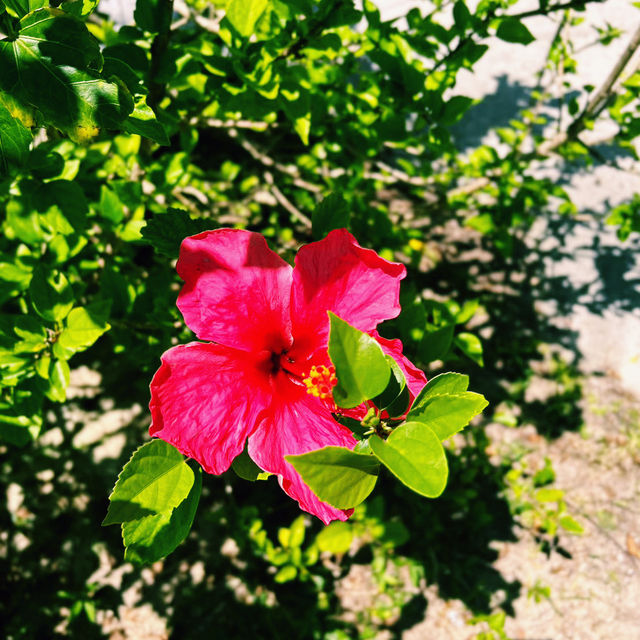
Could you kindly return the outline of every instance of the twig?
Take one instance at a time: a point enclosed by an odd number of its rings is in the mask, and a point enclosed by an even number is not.
[[[640,27],[638,27],[634,33],[629,43],[617,61],[604,82],[588,102],[581,114],[575,119],[568,129],[569,135],[575,135],[584,128],[586,119],[598,115],[602,109],[598,107],[604,108],[609,98],[612,94],[614,85],[633,55],[640,45]]]
[[[240,144],[254,159],[258,161],[266,167],[272,168],[291,177],[295,185],[299,187],[307,190],[313,193],[320,193],[324,190],[320,186],[309,182],[301,178],[299,171],[294,165],[285,165],[276,161],[268,155],[258,149],[244,137],[239,137],[237,132],[230,130],[228,134],[232,137],[237,137]]]
[[[550,13],[561,10],[578,8],[579,9],[584,8],[586,4],[601,3],[606,0],[569,0],[568,2],[560,3],[545,7],[541,5],[538,9],[521,12],[516,14],[512,14],[503,16],[505,18],[521,19],[541,15],[547,15]]]
[[[270,185],[270,191],[280,205],[284,208],[297,220],[302,223],[311,230],[312,224],[311,218],[309,218],[293,205],[279,189],[275,184],[273,176],[270,172],[265,172],[265,182]]]
[[[219,33],[219,24],[225,14],[224,10],[216,12],[214,19],[204,17],[194,11],[181,0],[175,0],[175,10],[183,19],[192,20],[203,29],[212,33]]]

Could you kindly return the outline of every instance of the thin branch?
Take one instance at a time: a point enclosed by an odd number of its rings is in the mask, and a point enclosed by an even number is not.
[[[624,70],[629,61],[640,45],[640,25],[634,33],[629,43],[619,58],[601,87],[596,92],[589,101],[582,113],[577,120],[581,122],[590,116],[595,115],[598,108],[603,102],[605,103],[611,94],[614,86],[618,78]]]
[[[219,23],[225,15],[225,11],[217,11],[213,19],[204,17],[191,9],[183,0],[175,0],[175,10],[182,18],[182,20],[193,20],[195,23],[206,31],[213,33],[219,33]]]
[[[538,9],[521,12],[519,13],[506,15],[501,17],[508,18],[521,19],[541,15],[547,15],[555,11],[575,9],[583,9],[587,4],[602,3],[606,0],[569,0],[569,1],[552,5],[546,7],[541,4]]]
[[[265,180],[270,186],[270,191],[280,205],[284,208],[297,220],[302,223],[311,230],[312,224],[311,218],[309,218],[293,205],[288,199],[278,188],[275,184],[273,176],[270,172],[264,172]]]
[[[324,190],[320,186],[309,182],[302,178],[298,169],[293,165],[285,165],[276,161],[264,152],[261,151],[245,138],[239,136],[237,131],[229,130],[230,137],[237,138],[241,146],[256,160],[265,166],[278,171],[292,178],[294,185],[307,190],[313,193],[320,193]]]

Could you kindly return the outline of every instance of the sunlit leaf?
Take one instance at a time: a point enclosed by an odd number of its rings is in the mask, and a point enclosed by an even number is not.
[[[140,564],[147,564],[152,563],[170,554],[187,536],[191,528],[197,508],[201,492],[202,482],[202,473],[199,469],[195,474],[194,482],[185,499],[176,507],[165,512],[154,515],[145,516],[137,520],[123,522],[122,527],[122,535],[125,548],[125,560]]]
[[[449,393],[445,395],[428,395],[420,397],[414,403],[408,415],[408,419],[421,422],[429,426],[442,441],[464,428],[474,416],[479,414],[489,404],[481,394],[466,392]]]
[[[344,509],[354,507],[364,500],[374,488],[377,478],[378,464],[372,456],[356,453],[341,447],[328,446],[318,450],[299,455],[284,456],[286,460],[293,465],[304,481],[319,498],[337,508]]]
[[[406,422],[395,429],[385,441],[375,435],[370,438],[370,447],[376,457],[404,484],[414,491],[424,496],[433,498],[439,496],[445,488],[448,475],[448,467],[445,453],[439,438],[428,426],[419,422]]]
[[[349,408],[357,405],[382,393],[386,387],[391,374],[390,366],[380,346],[373,338],[348,324],[333,313],[329,312],[331,326],[329,340],[329,355],[336,370],[336,375],[338,383],[333,392],[334,399],[339,407]]]
[[[140,447],[121,471],[114,489],[109,498],[110,502],[107,514],[102,524],[107,525],[137,520],[143,517],[163,514],[183,503],[194,483],[194,474],[182,455],[175,448],[163,441],[156,439]]]

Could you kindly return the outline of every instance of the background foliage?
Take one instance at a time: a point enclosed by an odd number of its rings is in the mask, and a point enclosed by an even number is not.
[[[624,70],[640,39],[638,32],[601,86],[562,91],[560,109],[551,109],[557,80],[577,72],[570,33],[587,2],[546,3],[523,12],[510,0],[442,1],[387,23],[369,0],[360,8],[348,0],[232,0],[228,2],[136,0],[135,25],[118,27],[99,11],[98,0],[3,0],[0,5],[0,195],[3,235],[0,239],[0,471],[3,484],[0,616],[6,638],[101,637],[101,612],[116,610],[141,570],[120,572],[120,583],[103,579],[120,562],[122,545],[117,528],[101,529],[108,493],[121,466],[145,439],[148,384],[164,349],[192,338],[174,306],[179,284],[173,265],[182,237],[221,225],[260,230],[278,252],[291,259],[297,246],[346,225],[363,245],[408,265],[401,317],[382,328],[385,337],[401,337],[407,354],[431,375],[452,368],[469,373],[473,388],[484,393],[497,420],[535,423],[547,437],[578,425],[579,384],[569,364],[558,357],[550,374],[564,391],[542,406],[526,402],[525,389],[544,342],[571,347],[571,337],[547,325],[535,303],[554,294],[553,283],[540,283],[542,258],[527,246],[526,232],[541,216],[567,229],[578,210],[563,187],[538,170],[551,153],[573,166],[587,167],[633,151],[640,128],[639,73]],[[324,527],[300,514],[271,481],[248,483],[231,473],[203,479],[200,509],[189,539],[147,575],[141,597],[168,618],[175,637],[206,638],[215,626],[221,636],[246,637],[367,638],[386,625],[397,635],[421,619],[427,601],[407,585],[437,584],[442,597],[461,599],[498,637],[520,587],[494,571],[491,541],[510,539],[516,526],[527,527],[548,547],[559,545],[558,531],[580,531],[553,484],[553,469],[528,475],[508,459],[491,464],[481,424],[449,446],[449,487],[438,501],[424,501],[382,476],[376,497],[358,508],[351,521]],[[527,109],[496,132],[502,142],[460,151],[451,132],[474,104],[457,80],[461,70],[472,70],[495,36],[520,48],[533,40],[526,19],[536,14],[556,20],[559,26]],[[80,437],[88,416],[134,405],[117,452],[100,455]],[[352,619],[344,618],[335,588],[355,564],[369,564],[380,595]],[[640,194],[609,214],[621,240],[640,230]],[[84,366],[101,374],[98,395],[69,394],[72,371]],[[582,134],[605,117],[616,131],[603,146],[589,147]],[[621,36],[605,26],[597,35],[603,45]],[[507,285],[524,282],[516,293]]]

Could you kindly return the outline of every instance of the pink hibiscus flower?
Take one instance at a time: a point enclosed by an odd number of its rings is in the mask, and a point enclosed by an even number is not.
[[[393,357],[404,372],[414,398],[427,380],[402,354],[402,342],[381,338],[374,329],[382,321],[399,315],[399,283],[406,273],[405,266],[384,260],[372,250],[361,248],[347,230],[334,230],[324,239],[302,247],[295,258],[295,269],[269,249],[262,235],[244,230],[218,229],[184,239],[176,269],[185,283],[176,302],[187,324],[201,341],[168,349],[151,383],[151,434],[164,440],[195,460],[210,474],[224,473],[248,441],[248,453],[260,468],[278,476],[282,489],[305,509],[325,522],[347,519],[353,510],[339,510],[319,500],[283,456],[299,454],[331,445],[352,448],[357,444],[350,430],[334,420],[335,407],[329,392],[334,379],[328,355],[329,310],[359,329],[373,335],[386,353]],[[360,416],[367,410],[363,407],[346,414]]]

